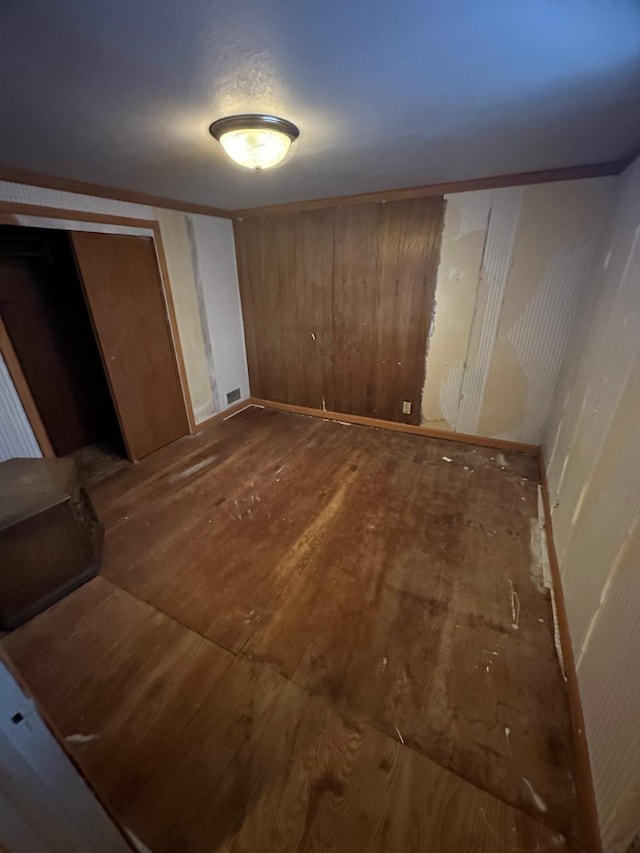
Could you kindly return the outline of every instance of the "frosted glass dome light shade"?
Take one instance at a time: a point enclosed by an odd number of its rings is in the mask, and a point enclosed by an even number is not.
[[[299,135],[298,128],[287,120],[267,115],[239,115],[222,118],[212,123],[208,131],[218,140],[229,157],[244,167],[254,170],[261,170],[271,168],[281,162],[288,152],[291,145]]]

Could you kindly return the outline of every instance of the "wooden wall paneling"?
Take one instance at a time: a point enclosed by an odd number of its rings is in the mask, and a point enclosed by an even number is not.
[[[434,286],[426,279],[432,242],[431,238],[433,205],[431,199],[417,199],[382,206],[378,231],[378,250],[379,286],[378,359],[376,365],[376,403],[374,417],[419,424],[427,338],[431,320]],[[403,414],[401,403],[405,400],[411,403],[411,414]],[[442,199],[434,199],[436,211],[442,211]]]
[[[281,301],[283,288],[282,280],[293,253],[293,217],[285,216],[271,219],[261,218],[235,224],[235,231],[243,314],[246,330],[248,364],[251,389],[258,389],[271,399],[288,400],[286,364],[284,360],[285,350],[283,339],[286,324],[283,313],[288,307]]]
[[[267,219],[265,232],[261,241],[262,282],[260,288],[263,310],[262,336],[269,349],[270,359],[264,366],[269,369],[267,380],[275,399],[289,401],[303,392],[297,348],[297,332],[296,267],[295,263],[296,243],[295,213]]]
[[[285,214],[273,217],[257,218],[235,224],[235,231],[242,302],[246,331],[247,352],[252,393],[283,402],[305,401],[305,405],[321,408],[323,404],[330,406],[332,391],[331,344],[333,260],[333,210],[323,210],[300,214]]]
[[[236,224],[237,247],[252,394],[280,402],[411,423],[419,423],[427,336],[431,319],[444,201],[440,198],[252,217]],[[402,415],[402,400],[412,402],[411,414]]]
[[[296,354],[294,373],[297,385],[289,391],[297,399],[306,401],[302,405],[320,408],[332,408],[334,396],[333,383],[333,298],[334,276],[334,210],[328,209],[295,214],[294,221],[294,276],[288,279],[289,291],[287,297],[294,309],[290,333]]]
[[[375,410],[375,388],[377,353],[377,334],[379,303],[378,281],[378,220],[383,205],[369,205],[361,207],[336,208],[334,298],[334,321],[333,362],[334,401],[333,410],[361,415],[371,415]]]
[[[261,231],[263,217],[245,221],[241,218],[233,221],[233,226],[242,313],[245,333],[245,342],[250,390],[252,394],[255,388],[265,388],[261,373],[261,360],[259,356],[259,346],[260,306],[257,289],[254,293],[253,281],[255,277],[260,275],[259,253],[256,245]]]
[[[71,239],[126,445],[131,459],[138,459],[189,432],[189,426],[175,352],[173,346],[153,238],[86,232],[71,232]]]
[[[412,400],[412,418],[409,423],[420,424],[429,335],[435,306],[435,295],[446,204],[444,196],[412,200],[408,211],[407,228],[404,245],[401,249],[401,257],[408,261],[415,252],[422,252],[419,264],[415,270],[416,284],[407,292],[408,302],[404,303],[404,315],[410,332],[403,341],[403,357],[412,372],[403,374],[411,377],[411,388],[407,387],[407,393],[412,393],[412,397],[402,398]]]
[[[419,423],[427,338],[431,318],[443,215],[443,198],[433,198],[337,209],[335,316],[336,330],[335,355],[336,410],[378,418],[414,424]],[[403,399],[412,403],[412,412],[406,416],[402,411]]]

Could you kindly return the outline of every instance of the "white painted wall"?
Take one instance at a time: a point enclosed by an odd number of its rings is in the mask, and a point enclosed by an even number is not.
[[[593,266],[583,316],[574,334],[546,428],[543,446],[547,465],[554,535],[575,655],[601,829],[606,851],[623,853],[640,826],[640,160],[620,178],[614,210]]]
[[[228,404],[226,398],[228,392],[240,387],[241,399],[247,398],[250,392],[234,240],[232,222],[228,220],[199,215],[189,215],[187,219],[192,245],[194,269],[198,286],[203,298],[204,308],[212,351],[212,360],[215,383],[214,393],[217,397],[217,410],[223,410]]]

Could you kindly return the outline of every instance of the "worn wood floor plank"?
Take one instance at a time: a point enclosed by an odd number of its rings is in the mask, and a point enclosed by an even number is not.
[[[243,655],[234,657],[145,604],[98,578],[2,641],[12,659],[50,715],[88,777],[128,828],[156,853],[230,851],[427,851],[572,850],[575,846],[547,827],[463,780],[364,722]],[[96,657],[101,652],[101,689],[95,682]],[[128,624],[129,637],[121,641],[122,623]],[[70,622],[82,628],[64,633]],[[93,657],[82,653],[89,643]]]
[[[63,734],[100,735],[74,746],[92,778],[140,838],[153,840],[153,849],[255,849],[256,839],[268,835],[275,849],[488,850],[522,842],[524,849],[554,849],[560,835],[579,840],[567,700],[554,648],[549,597],[541,581],[536,462],[528,456],[251,408],[197,436],[183,439],[91,490],[107,529],[103,578],[96,579],[4,640],[6,647]],[[471,815],[446,831],[440,828],[449,799]],[[393,747],[391,782],[372,766]],[[420,810],[425,797],[434,798],[433,820]]]

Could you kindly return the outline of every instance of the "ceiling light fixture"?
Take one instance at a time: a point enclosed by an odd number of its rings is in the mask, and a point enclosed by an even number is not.
[[[213,137],[218,140],[229,157],[241,165],[254,170],[268,169],[283,161],[292,143],[299,137],[299,130],[295,125],[284,119],[269,115],[244,114],[222,118],[210,124],[209,130]]]

